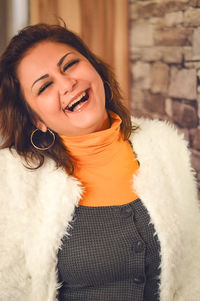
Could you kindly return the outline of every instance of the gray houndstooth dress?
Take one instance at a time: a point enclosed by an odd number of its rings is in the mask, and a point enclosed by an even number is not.
[[[63,238],[63,245],[58,254],[58,263],[59,279],[63,284],[59,292],[59,301],[133,301],[155,301],[159,300],[159,294],[158,290],[159,284],[160,247],[159,242],[147,211],[140,199],[138,199],[128,204],[120,206],[90,207],[80,206],[76,209],[70,232],[70,236]]]

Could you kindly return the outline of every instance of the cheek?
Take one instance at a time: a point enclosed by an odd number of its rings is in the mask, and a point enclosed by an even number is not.
[[[52,100],[52,102],[49,98],[47,101],[44,101],[40,103],[37,105],[38,113],[42,114],[44,116],[50,115],[54,115],[57,113],[55,112],[60,112],[60,107],[55,100]]]
[[[100,98],[101,98],[104,103],[105,101],[105,92],[103,82],[101,79],[101,77],[98,82],[98,92],[100,96]]]
[[[94,88],[100,97],[104,97],[105,99],[105,94],[103,81],[102,80],[99,74],[95,71],[94,70],[91,74],[91,82]]]
[[[81,71],[79,68],[79,77],[81,73],[81,77],[87,79],[92,82],[102,82],[102,80],[100,76],[96,70],[89,62],[85,61],[84,61],[82,65]]]
[[[97,84],[99,88],[103,88],[103,82],[100,76],[96,71],[97,70],[92,69],[91,72],[91,77],[94,82],[97,83]]]
[[[57,93],[56,93],[52,90],[50,91],[44,95],[34,100],[34,105],[37,110],[44,114],[52,114],[61,109],[59,99]]]

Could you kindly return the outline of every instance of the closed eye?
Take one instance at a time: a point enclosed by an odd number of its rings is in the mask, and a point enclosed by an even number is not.
[[[46,83],[39,89],[38,94],[39,95],[47,89],[53,82],[48,82]]]
[[[64,65],[63,69],[63,73],[64,72],[71,67],[76,64],[81,60],[77,59],[75,60],[74,60]]]

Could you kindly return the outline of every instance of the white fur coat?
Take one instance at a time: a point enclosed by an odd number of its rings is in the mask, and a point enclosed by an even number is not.
[[[81,189],[78,181],[65,173],[62,169],[56,169],[53,161],[48,160],[43,167],[35,171],[28,170],[24,167],[22,159],[14,152],[5,149],[0,152],[0,284],[0,301],[55,301],[58,287],[57,278],[57,254],[63,235],[67,233],[67,227],[72,219],[74,210],[81,196]],[[160,241],[161,249],[160,301],[200,301],[200,214],[196,186],[187,148],[186,143],[171,126],[163,122],[138,119],[133,121],[141,127],[131,138],[134,150],[140,162],[140,167],[138,175],[133,177],[133,186],[149,213]]]

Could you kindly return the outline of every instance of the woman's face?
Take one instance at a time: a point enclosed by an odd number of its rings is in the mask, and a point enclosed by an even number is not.
[[[48,41],[44,41],[31,48],[19,64],[17,70],[17,74],[20,84],[22,92],[27,102],[30,106],[37,114],[39,117],[35,125],[44,132],[49,128],[58,133],[67,136],[78,136],[105,129],[109,127],[109,121],[105,105],[105,95],[104,86],[101,78],[97,72],[87,59],[74,49],[65,44]]]

